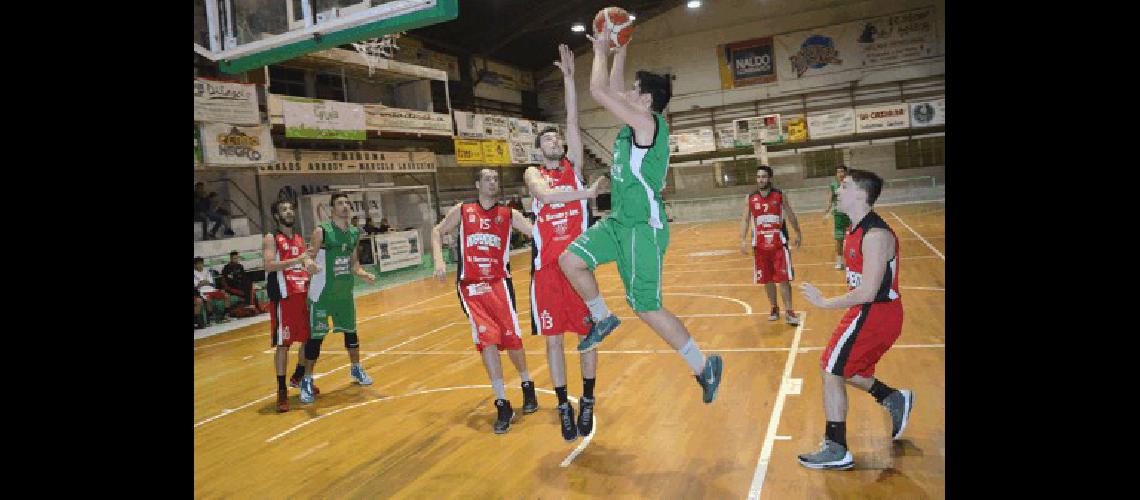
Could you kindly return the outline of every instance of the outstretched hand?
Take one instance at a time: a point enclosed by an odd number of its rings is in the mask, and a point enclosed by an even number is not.
[[[600,52],[604,55],[610,51],[609,42],[612,38],[612,31],[608,25],[599,33],[594,36],[587,34],[587,38],[591,41],[594,50],[596,54]]]
[[[560,68],[565,78],[573,78],[575,69],[574,62],[574,55],[566,44],[560,44],[559,49],[561,60],[559,61],[555,61],[553,64]]]
[[[804,282],[800,287],[805,299],[816,307],[826,307],[826,302],[821,293],[820,290],[810,283]]]

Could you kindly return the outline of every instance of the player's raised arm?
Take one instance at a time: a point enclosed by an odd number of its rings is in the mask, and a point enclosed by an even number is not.
[[[609,82],[610,89],[619,93],[625,93],[624,73],[625,61],[627,53],[628,44],[613,49],[614,57],[611,67]]]
[[[443,259],[441,238],[443,234],[449,233],[457,227],[460,219],[460,208],[463,204],[458,202],[432,230],[432,244],[433,258],[435,270],[434,274],[438,279],[442,281],[446,273],[446,266]]]
[[[649,110],[637,108],[630,104],[619,92],[612,90],[607,80],[608,46],[611,31],[608,27],[597,37],[587,35],[593,44],[594,58],[592,66],[590,82],[590,93],[593,98],[622,122],[631,126],[635,133],[636,138],[645,139],[651,139],[655,128],[654,118]],[[650,140],[639,140],[638,143],[648,143]]]
[[[566,113],[566,132],[565,136],[567,149],[566,156],[571,163],[579,178],[584,179],[583,169],[584,157],[584,149],[578,119],[578,110],[574,75],[575,77],[574,55],[566,44],[559,44],[560,61],[553,63],[563,71]]]

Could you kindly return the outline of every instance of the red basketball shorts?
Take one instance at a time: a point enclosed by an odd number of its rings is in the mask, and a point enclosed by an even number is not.
[[[280,301],[270,301],[271,331],[271,346],[288,346],[294,343],[303,343],[309,340],[310,334],[310,321],[305,294],[293,294]]]
[[[481,352],[486,345],[498,345],[500,350],[516,350],[522,348],[522,344],[515,305],[513,286],[509,278],[485,282],[459,282],[457,288],[461,305],[471,324],[472,338],[477,350]]]
[[[591,327],[589,310],[581,298],[571,285],[559,267],[555,265],[535,271],[532,276],[531,291],[532,334],[548,336],[559,335],[568,332],[584,335],[588,334]]]
[[[754,248],[754,283],[762,284],[787,282],[795,279],[792,264],[792,260],[789,249],[783,245],[777,245],[768,249],[758,246]]]
[[[864,377],[872,377],[878,361],[900,336],[903,322],[903,308],[900,299],[890,302],[863,304],[849,309],[839,323],[821,357],[821,369],[833,374],[848,378],[857,375]]]

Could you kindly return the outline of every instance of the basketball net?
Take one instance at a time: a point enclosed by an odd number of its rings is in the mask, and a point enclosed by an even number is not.
[[[357,52],[364,58],[369,70],[369,76],[373,76],[375,70],[381,59],[391,59],[394,55],[394,51],[399,49],[395,41],[404,33],[386,34],[379,38],[368,39],[352,43]]]

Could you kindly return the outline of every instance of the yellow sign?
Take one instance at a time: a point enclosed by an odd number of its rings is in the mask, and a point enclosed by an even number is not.
[[[482,140],[454,139],[456,158],[456,163],[461,166],[507,165],[511,164],[510,148],[507,140]]]
[[[786,130],[786,142],[800,142],[808,140],[808,135],[806,119],[802,117],[787,118],[785,122]]]
[[[507,165],[511,164],[509,146],[507,141],[503,140],[486,140],[482,142],[483,157],[486,164]]]
[[[454,139],[456,159],[457,164],[462,165],[482,165],[488,163],[484,161],[483,148],[481,144],[482,141],[474,140]]]

